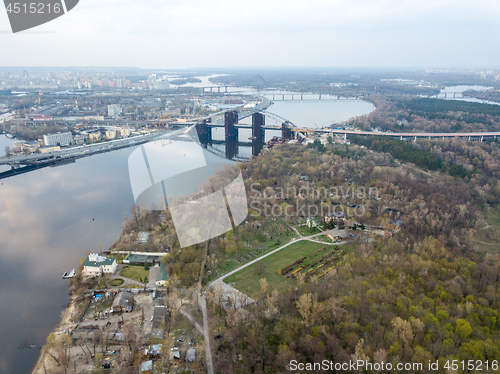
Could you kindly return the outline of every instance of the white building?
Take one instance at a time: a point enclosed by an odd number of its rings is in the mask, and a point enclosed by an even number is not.
[[[122,110],[121,106],[117,104],[110,104],[112,105],[108,105],[108,116],[111,117],[115,118],[119,116],[121,114]]]
[[[115,273],[117,267],[117,263],[115,258],[110,258],[103,256],[101,256],[96,253],[91,253],[83,263],[83,276],[97,276],[102,273],[107,275],[111,275]]]
[[[170,88],[169,81],[168,79],[164,78],[162,79],[157,79],[154,83],[153,87],[154,89],[163,90],[167,90]]]
[[[64,133],[60,133],[43,135],[43,141],[45,146],[64,146],[69,145],[73,143],[73,137],[71,133],[72,132],[66,132]]]

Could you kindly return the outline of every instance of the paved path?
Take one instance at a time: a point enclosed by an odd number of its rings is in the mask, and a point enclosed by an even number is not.
[[[190,313],[190,312],[185,309],[186,308],[181,307],[180,309],[180,313],[184,315],[185,317],[189,319],[189,321],[193,324],[200,334],[204,335],[204,330],[202,326],[198,323]]]
[[[202,310],[203,318],[203,323],[204,325],[203,332],[206,348],[206,352],[207,374],[213,374],[213,368],[211,352],[210,343],[210,339],[208,322],[208,318],[205,295],[201,295],[198,299],[198,303]]]
[[[126,255],[130,253],[131,254],[140,255],[163,256],[169,253],[167,252],[149,252],[131,251],[112,251],[112,254],[121,254]]]
[[[160,272],[160,266],[156,265],[157,266],[150,267],[149,274],[149,281],[147,285],[148,288],[155,288],[156,286],[156,277]]]
[[[198,303],[202,311],[203,317],[203,327],[196,321],[189,311],[182,307],[180,309],[180,313],[184,315],[195,327],[199,333],[204,336],[206,352],[205,351],[206,356],[207,374],[213,374],[213,366],[211,353],[210,338],[207,313],[206,302],[205,297],[202,295],[198,297]]]

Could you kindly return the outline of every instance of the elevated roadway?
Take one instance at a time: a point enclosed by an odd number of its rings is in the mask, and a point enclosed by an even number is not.
[[[326,129],[311,129],[316,132],[321,133],[328,133],[347,136],[348,135],[375,136],[386,136],[400,138],[458,138],[493,138],[500,137],[500,132],[482,132],[454,133],[405,133],[383,132],[354,131],[350,130]]]

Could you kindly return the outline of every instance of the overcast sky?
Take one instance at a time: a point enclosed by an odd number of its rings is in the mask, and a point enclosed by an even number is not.
[[[0,10],[0,66],[130,66],[146,68],[227,67],[268,66],[319,67],[459,67],[500,68],[500,0],[249,0],[80,0],[79,4],[67,14],[51,22],[21,33],[12,34],[5,9]]]

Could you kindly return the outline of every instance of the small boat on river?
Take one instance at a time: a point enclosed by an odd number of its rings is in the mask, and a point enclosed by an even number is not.
[[[62,278],[64,279],[68,279],[74,277],[76,273],[74,268],[69,274],[66,271],[63,275]]]

